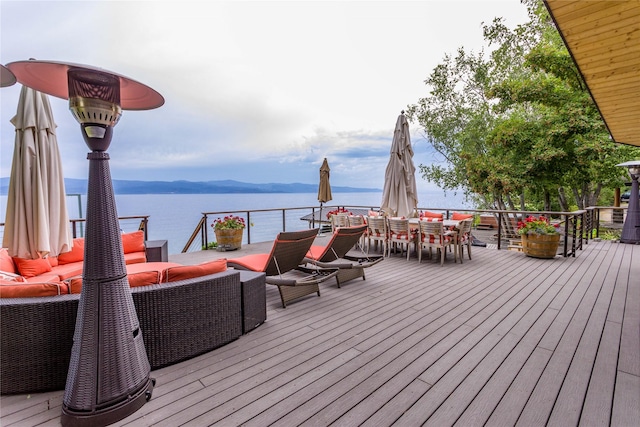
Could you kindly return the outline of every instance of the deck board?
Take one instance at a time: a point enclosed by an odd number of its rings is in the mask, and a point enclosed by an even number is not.
[[[283,310],[276,287],[267,286],[267,322],[248,334],[220,348],[187,361],[151,372],[158,381],[151,401],[115,426],[178,425],[264,426],[269,425],[345,426],[436,425],[626,425],[640,417],[640,325],[640,246],[591,241],[575,258],[535,259],[513,251],[474,247],[471,260],[455,264],[451,253],[442,267],[437,260],[424,259],[420,265],[414,253],[409,261],[399,253],[366,270],[366,280],[355,279],[338,288],[333,282],[321,285],[321,296],[311,295],[291,303]],[[1,426],[59,425],[63,391],[30,395],[1,396]],[[230,256],[212,251],[193,258]]]

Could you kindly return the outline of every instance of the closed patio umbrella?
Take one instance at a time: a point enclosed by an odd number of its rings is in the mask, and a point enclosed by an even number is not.
[[[318,200],[320,203],[320,228],[322,228],[322,204],[332,200],[332,196],[330,182],[330,170],[327,159],[325,157],[323,163],[320,169],[320,178],[318,194]]]
[[[66,204],[66,196],[61,161],[55,131],[56,127],[47,95],[24,86],[21,91],[16,116],[10,120],[16,130],[14,151],[8,192],[3,243],[11,256],[30,259],[34,259],[48,255],[56,256],[71,249],[72,240]]]
[[[418,201],[417,196],[417,190],[415,176],[415,167],[413,163],[413,152],[410,137],[408,123],[403,110],[397,120],[396,124],[391,148],[390,159],[386,169],[381,206],[381,210],[390,216],[409,217],[416,211]]]

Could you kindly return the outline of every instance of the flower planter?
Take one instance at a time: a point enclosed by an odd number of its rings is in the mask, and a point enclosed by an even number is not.
[[[228,251],[240,249],[242,244],[243,229],[220,229],[215,231],[216,238],[217,244],[217,249],[220,250]]]
[[[522,251],[528,256],[538,258],[553,258],[556,256],[560,239],[560,234],[543,235],[531,234],[522,234]]]

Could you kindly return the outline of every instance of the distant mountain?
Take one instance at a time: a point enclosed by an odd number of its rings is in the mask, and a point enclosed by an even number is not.
[[[248,183],[231,180],[225,180],[201,182],[183,181],[145,181],[113,180],[115,194],[227,194],[234,193],[238,194],[249,193],[313,193],[318,191],[318,185],[314,184],[292,183],[293,184],[274,183],[258,184]],[[65,185],[67,194],[86,194],[87,188],[87,180],[65,178]],[[379,192],[381,189],[332,186],[332,191],[338,193],[361,192]],[[9,178],[0,178],[0,194],[5,196],[8,192]]]

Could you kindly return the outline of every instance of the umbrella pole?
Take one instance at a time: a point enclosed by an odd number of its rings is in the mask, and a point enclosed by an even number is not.
[[[325,234],[321,231],[323,231],[322,220],[322,212],[323,202],[320,202],[320,206],[319,223],[319,232],[318,236],[322,236]]]

